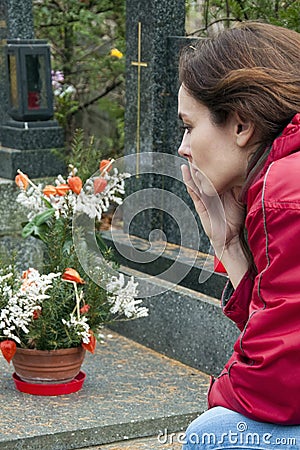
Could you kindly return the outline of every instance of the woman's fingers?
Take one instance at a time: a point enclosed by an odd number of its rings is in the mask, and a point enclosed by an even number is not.
[[[185,165],[182,165],[181,168],[182,172],[183,180],[187,188],[187,190],[193,201],[196,209],[199,215],[204,214],[202,213],[206,211],[205,205],[202,199],[202,194],[200,190],[196,185],[191,175],[189,167]]]
[[[219,247],[223,247],[223,244],[226,240],[226,219],[223,205],[219,196],[216,191],[214,196],[207,196],[202,190],[201,182],[203,182],[205,175],[196,170],[192,171],[193,175],[192,177],[190,169],[188,166],[181,166],[183,180],[187,187],[188,192],[194,202],[195,208],[198,214],[205,232],[211,241],[215,241]],[[209,184],[209,180],[205,179],[206,183]],[[210,189],[212,193],[214,189]]]
[[[199,190],[196,186],[193,179],[192,178],[189,168],[187,165],[182,165],[181,168],[183,179],[184,182],[188,190],[195,194],[199,196]]]

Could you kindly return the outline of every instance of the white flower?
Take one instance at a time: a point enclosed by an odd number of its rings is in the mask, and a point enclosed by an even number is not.
[[[48,297],[45,293],[52,285],[53,279],[61,275],[58,273],[51,273],[47,275],[42,275],[35,269],[31,268],[24,272],[22,278],[19,288],[13,294],[11,287],[5,284],[9,279],[10,277],[1,276],[1,281],[2,296],[5,295],[6,301],[6,307],[1,309],[0,318],[0,326],[1,334],[16,341],[19,344],[20,340],[17,334],[17,330],[22,330],[25,334],[29,334],[29,326],[32,320],[33,315],[36,310],[41,309],[41,306],[44,299]]]
[[[62,319],[62,323],[68,327],[69,328],[73,328],[75,329],[78,336],[82,339],[83,343],[84,343],[88,344],[90,340],[89,330],[90,328],[87,322],[87,318],[85,316],[81,316],[79,320],[72,312],[70,315],[70,320],[68,320]]]
[[[107,212],[111,202],[122,204],[122,199],[120,196],[125,194],[125,187],[124,180],[131,175],[127,173],[119,173],[115,167],[110,173],[106,172],[101,176],[106,180],[107,184],[103,192],[95,193],[94,188],[94,178],[88,180],[78,196],[72,190],[68,191],[65,195],[61,196],[56,195],[44,196],[43,192],[43,188],[41,184],[35,187],[30,186],[28,190],[21,190],[17,197],[17,202],[20,203],[29,210],[27,217],[30,222],[37,214],[48,210],[47,201],[55,210],[55,218],[58,219],[60,217],[71,218],[75,210],[86,214],[91,218],[100,221],[104,212]],[[68,179],[77,173],[77,167],[70,166],[71,170],[66,180],[62,175],[58,175],[54,185],[66,184]]]
[[[123,274],[119,274],[119,278],[115,277],[112,277],[109,283],[107,283],[106,289],[109,294],[108,301],[112,305],[110,311],[113,314],[124,314],[128,318],[133,318],[144,317],[148,315],[148,310],[146,307],[142,307],[138,306],[142,301],[141,299],[137,299],[138,292],[137,289],[138,283],[133,281],[135,280],[132,276],[125,286],[125,278]]]
[[[35,188],[31,187],[27,190],[21,190],[15,200],[29,210],[27,217],[29,221],[38,214],[45,211],[47,208],[43,200],[42,185],[40,184]]]
[[[66,180],[61,176],[63,175],[58,175],[56,181],[55,179],[55,183],[58,187],[60,184],[66,184]]]
[[[84,188],[78,196],[76,204],[76,211],[85,213],[92,219],[96,219],[100,221],[103,213],[108,211],[111,202],[121,204],[123,200],[119,195],[123,195],[125,192],[125,188],[124,179],[131,175],[127,173],[119,173],[116,167],[111,174],[106,172],[103,177],[106,180],[107,184],[105,188],[102,192],[96,193],[94,191],[94,179],[89,179],[86,183]]]

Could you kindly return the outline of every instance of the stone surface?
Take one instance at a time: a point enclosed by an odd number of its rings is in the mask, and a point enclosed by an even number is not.
[[[134,324],[130,322],[117,324],[114,329],[132,339],[184,363],[210,374],[218,375],[232,352],[233,345],[240,333],[234,323],[224,316],[220,306],[221,294],[228,278],[225,274],[219,274],[214,272],[213,256],[208,255],[172,244],[155,241],[151,248],[149,242],[135,236],[127,236],[120,229],[101,232],[107,244],[114,249],[117,259],[122,265],[123,272],[134,276],[140,287],[140,294],[150,311],[149,317],[140,320]],[[180,256],[180,263],[175,271],[171,268],[178,262]],[[200,275],[203,282],[199,282]]]
[[[169,433],[184,430],[190,421],[206,409],[206,394],[210,377],[194,369],[159,354],[112,332],[105,331],[104,343],[98,346],[94,355],[88,354],[83,366],[86,377],[82,390],[74,394],[52,397],[35,396],[18,392],[14,386],[12,378],[13,367],[7,365],[2,356],[0,362],[1,369],[0,410],[0,449],[11,450],[66,450],[111,443],[118,449],[118,441],[157,435],[167,429]]]
[[[108,445],[100,446],[85,448],[85,450],[181,450],[184,437],[181,433],[177,434],[174,433],[174,435],[166,437],[166,441],[164,436],[156,436],[148,438],[126,441],[120,443]]]
[[[187,194],[180,175],[178,181],[163,175],[156,169],[154,173],[140,175],[140,170],[144,162],[144,152],[176,154],[180,143],[181,135],[179,128],[177,107],[178,77],[178,57],[181,46],[192,41],[174,37],[185,35],[185,2],[176,0],[166,1],[157,0],[151,1],[128,0],[126,6],[126,99],[125,122],[125,155],[136,155],[136,162],[133,173],[137,173],[138,177],[132,177],[127,183],[127,194],[151,188],[157,188],[174,193],[178,198],[183,200],[195,214],[192,202]],[[151,203],[151,193],[149,193],[150,203],[141,211],[134,211],[134,202],[130,206],[130,201],[124,206],[124,219],[125,227],[130,227],[130,233],[140,237],[147,238],[153,229],[163,230],[168,242],[180,244],[182,236],[189,232],[189,220],[178,226],[180,211],[167,212],[165,208],[165,195],[161,194],[161,201],[157,203],[154,196]],[[208,251],[209,243],[198,220],[198,225],[201,236],[199,249],[204,252]],[[140,60],[146,66],[137,67],[139,42],[138,23],[141,27],[140,32]]]
[[[181,142],[182,136],[182,123],[178,118],[178,91],[179,87],[178,70],[179,55],[182,47],[188,45],[192,45],[196,38],[189,38],[181,36],[178,31],[177,35],[169,36],[167,40],[168,54],[167,60],[168,74],[168,93],[166,101],[166,105],[167,113],[164,118],[165,136],[165,151],[174,155],[179,156],[177,152]],[[165,177],[163,181],[163,185],[164,189],[171,192],[180,198],[191,211],[195,218],[200,236],[200,243],[191,247],[206,253],[210,252],[210,244],[208,239],[204,232],[192,201],[186,190],[186,188],[182,181],[181,173],[180,175],[180,181]],[[178,227],[176,214],[173,219],[169,214],[165,214],[163,218],[163,230],[168,237],[168,241],[173,243],[180,244],[183,236],[191,232],[190,218],[186,217],[186,221]]]
[[[6,4],[7,12],[7,16],[8,38],[11,39],[17,38],[24,39],[33,39],[34,37],[33,19],[32,10],[32,0],[2,0],[1,4],[2,3]]]
[[[26,124],[22,127],[18,126],[17,122],[10,121],[8,124],[2,126],[1,129],[0,139],[3,147],[13,148],[21,150],[62,148],[64,144],[64,135],[62,130],[55,121],[35,122],[31,122],[29,128],[25,128]]]
[[[221,309],[219,300],[181,286],[175,286],[168,282],[128,268],[122,267],[122,272],[134,277],[139,283],[144,293],[149,287],[149,292],[158,287],[164,289],[163,293],[143,299],[143,304],[149,308],[149,316],[134,322],[124,322],[113,325],[113,329],[126,336],[174,359],[209,374],[219,375],[229,357],[232,353],[234,344],[239,334],[239,330],[229,319],[225,317]]]
[[[122,230],[114,229],[115,230],[102,231],[101,234],[108,246],[112,248],[117,256],[118,262],[123,265],[142,272],[170,281],[178,274],[179,284],[186,287],[205,294],[219,300],[228,278],[225,274],[214,272],[214,259],[212,255],[194,251],[191,249],[161,241],[155,241],[150,244],[147,240],[131,235],[125,234]],[[170,275],[170,269],[174,263],[178,264],[180,260],[179,266],[175,273]]]
[[[31,174],[31,178],[55,176],[60,173],[64,174],[66,169],[63,160],[57,157],[53,150],[53,148],[41,149],[21,150],[8,148],[4,148],[0,146],[0,177],[13,180],[17,174],[17,171],[20,167],[26,173]]]
[[[21,232],[21,223],[26,220],[26,211],[24,207],[20,204],[16,202],[16,198],[19,192],[19,189],[14,182],[6,179],[0,178],[0,199],[1,197],[0,206],[0,235],[13,234]],[[23,167],[19,167],[20,169]]]
[[[185,35],[185,2],[176,0],[163,1],[159,0],[148,1],[132,0],[127,0],[126,7],[126,111],[125,115],[126,135],[125,150],[126,154],[135,153],[137,144],[137,115],[138,67],[131,64],[137,61],[138,56],[138,22],[141,22],[141,61],[147,63],[147,67],[141,67],[140,90],[140,147],[141,151],[155,151],[160,152],[165,151],[165,121],[171,112],[165,107],[170,87],[168,83],[170,71],[177,71],[176,67],[169,67],[167,63],[168,55],[168,37],[172,35]]]
[[[39,241],[32,237],[25,239],[17,235],[13,236],[0,236],[0,258],[7,262],[12,255],[16,254],[16,265],[17,269],[21,272],[28,269],[28,268],[33,267],[38,270],[42,270],[43,264],[43,243]]]

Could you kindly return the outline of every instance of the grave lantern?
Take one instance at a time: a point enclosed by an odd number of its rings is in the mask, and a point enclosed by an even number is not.
[[[6,46],[9,101],[8,113],[14,120],[26,122],[50,120],[53,116],[53,95],[51,77],[51,72],[50,49],[46,40],[27,39],[27,40],[20,39],[7,40]]]

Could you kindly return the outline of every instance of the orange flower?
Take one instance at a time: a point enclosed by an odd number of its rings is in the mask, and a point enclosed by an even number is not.
[[[68,184],[71,190],[76,194],[80,194],[82,187],[82,180],[77,176],[73,176],[68,179]]]
[[[26,280],[27,279],[29,274],[31,271],[31,269],[27,269],[26,271],[23,271],[22,275],[22,279]]]
[[[56,193],[60,196],[64,196],[70,189],[69,185],[67,184],[61,184],[57,186],[56,187]]]
[[[86,304],[80,309],[80,313],[83,314],[87,313],[89,311],[90,307],[90,305]]]
[[[62,279],[66,281],[69,281],[74,282],[80,284],[84,284],[85,282],[80,276],[76,270],[72,268],[66,268],[62,276]]]
[[[103,177],[99,177],[99,178],[94,179],[94,192],[95,194],[103,192],[107,185],[107,179],[106,181]]]
[[[0,348],[3,355],[7,362],[10,363],[16,351],[16,344],[14,341],[10,340],[5,340],[0,343]]]
[[[46,196],[50,197],[50,195],[55,195],[57,194],[56,189],[56,187],[52,185],[46,185],[43,190],[43,194]]]
[[[109,170],[111,170],[112,166],[111,167],[112,161],[110,160],[105,159],[100,162],[100,167],[99,165],[100,172],[104,171],[104,169]]]
[[[29,184],[27,175],[23,174],[24,173],[20,173],[15,177],[15,181],[17,185],[20,189],[22,189],[26,190]]]
[[[82,344],[81,344],[84,349],[92,353],[93,354],[95,350],[96,346],[96,339],[92,330],[89,330],[89,343],[87,344],[82,342]]]

